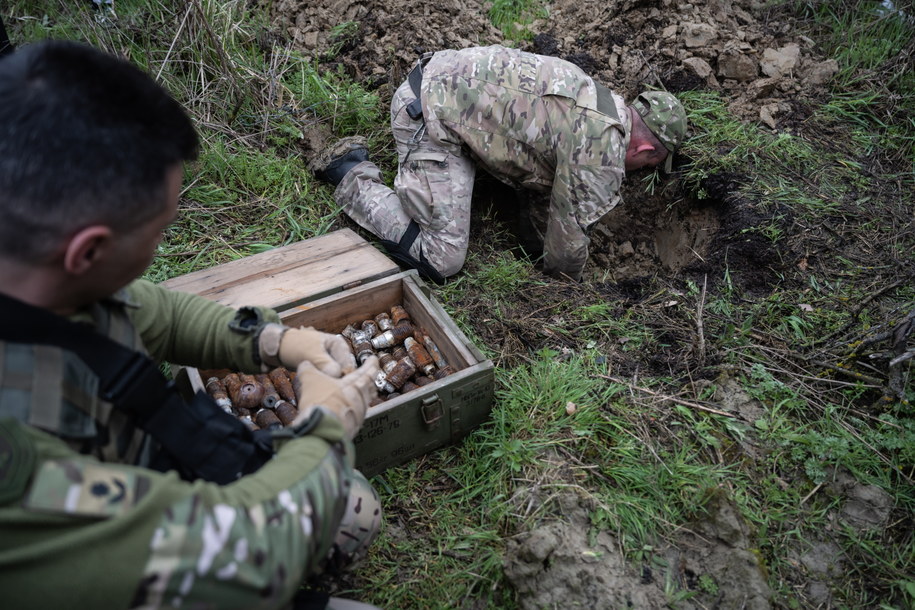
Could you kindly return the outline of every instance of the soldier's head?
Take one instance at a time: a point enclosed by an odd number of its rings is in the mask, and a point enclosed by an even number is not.
[[[659,91],[647,91],[638,95],[631,105],[632,129],[630,135],[630,143],[626,158],[626,169],[630,170],[648,166],[653,167],[663,163],[663,169],[668,173],[671,169],[673,155],[685,138],[687,122],[685,111],[678,99],[671,94]]]
[[[47,41],[23,47],[0,62],[0,257],[10,261],[43,263],[67,257],[66,245],[82,232],[95,227],[83,252],[68,255],[90,257],[111,246],[111,240],[123,234],[141,243],[151,223],[161,224],[174,213],[183,162],[195,158],[199,141],[192,123],[180,105],[148,75],[130,63],[86,45],[62,41]]]

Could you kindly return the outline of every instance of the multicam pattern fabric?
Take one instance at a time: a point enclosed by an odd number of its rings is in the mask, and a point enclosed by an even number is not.
[[[16,344],[0,340],[0,416],[9,416],[66,439],[75,451],[91,454],[103,461],[144,465],[149,457],[150,444],[143,432],[135,428],[131,420],[98,396],[98,377],[77,355],[53,345]],[[137,280],[124,290],[77,313],[70,319],[92,326],[101,334],[138,352],[151,354],[156,360],[181,363],[194,362],[205,368],[229,367],[257,372],[259,367],[254,360],[253,332],[243,333],[230,327],[236,311],[204,298],[168,290],[144,280]],[[271,310],[258,309],[264,321],[278,321],[278,315]]]
[[[684,108],[677,98],[671,94],[659,91],[647,91],[638,95],[633,105],[646,125],[661,142],[670,153],[675,152],[683,141],[685,137],[687,122]]]
[[[331,456],[320,462],[307,477],[256,504],[240,505],[234,502],[221,502],[203,494],[191,494],[173,505],[165,512],[150,541],[151,554],[141,578],[142,586],[135,599],[137,608],[153,608],[202,604],[222,608],[274,608],[292,597],[307,576],[317,573],[329,557],[347,502],[345,487],[350,487],[350,474]]]
[[[276,457],[255,473],[228,486],[180,481],[176,476],[124,465],[108,464],[71,452],[60,440],[10,419],[0,420],[0,448],[13,446],[3,440],[15,439],[35,455],[31,481],[22,497],[0,503],[0,587],[10,608],[82,607],[103,608],[193,607],[198,608],[283,608],[306,578],[330,566],[337,569],[361,557],[378,532],[381,516],[379,500],[364,477],[352,468],[354,451],[338,421],[327,417],[307,437],[285,440]]]
[[[411,217],[421,226],[421,251],[445,276],[454,274],[464,262],[469,224],[469,200],[474,174],[466,160],[473,160],[507,185],[551,193],[544,244],[546,272],[579,278],[588,256],[588,228],[618,203],[628,137],[629,117],[624,101],[614,94],[612,111],[599,104],[599,86],[572,63],[498,46],[439,51],[424,68],[421,92],[424,124],[410,120],[403,108],[413,97],[406,83],[399,88],[392,102],[392,126],[401,162],[393,193],[380,182],[377,170],[369,161],[354,168],[338,187],[336,197],[348,215],[384,239],[398,241]],[[448,239],[448,257],[436,253],[438,240]]]
[[[649,129],[667,149],[668,153],[663,163],[662,170],[668,173],[671,171],[674,153],[683,141],[686,135],[687,121],[685,110],[677,98],[668,93],[659,91],[647,91],[638,95],[634,101],[633,106]]]

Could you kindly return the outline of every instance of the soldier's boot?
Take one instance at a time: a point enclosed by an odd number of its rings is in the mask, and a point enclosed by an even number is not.
[[[323,152],[309,164],[312,170],[318,178],[335,186],[339,185],[348,172],[358,164],[368,160],[368,152],[365,139],[359,135],[339,140]]]

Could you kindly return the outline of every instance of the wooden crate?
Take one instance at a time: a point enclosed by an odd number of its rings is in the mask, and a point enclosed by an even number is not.
[[[329,333],[338,333],[348,324],[357,325],[394,305],[403,305],[416,325],[430,336],[456,373],[370,408],[364,426],[355,439],[358,467],[367,477],[461,439],[487,418],[493,402],[494,367],[457,327],[413,269],[402,273],[392,261],[353,232],[347,229],[194,273],[164,282],[172,289],[195,293],[232,306],[261,305],[277,309],[286,325],[311,326]],[[175,375],[189,392],[204,388],[199,370],[185,367]]]

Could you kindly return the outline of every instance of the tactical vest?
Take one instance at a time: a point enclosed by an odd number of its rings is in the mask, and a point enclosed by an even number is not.
[[[0,416],[10,416],[58,437],[79,453],[92,455],[103,461],[142,465],[148,465],[150,445],[147,435],[134,426],[129,416],[117,410],[98,396],[99,378],[81,359],[71,352],[56,346],[13,343],[0,340]],[[93,305],[78,317],[80,321],[91,321],[99,333],[131,349],[146,353],[139,335],[127,314],[128,303],[126,293],[122,291],[113,297]]]

